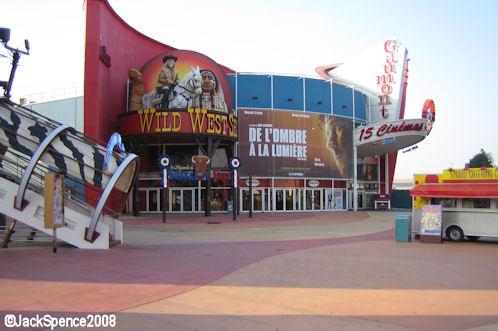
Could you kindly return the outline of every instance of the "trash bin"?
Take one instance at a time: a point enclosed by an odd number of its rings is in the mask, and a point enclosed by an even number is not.
[[[228,201],[227,204],[227,213],[229,214],[233,214],[233,203],[232,201]]]
[[[397,215],[396,218],[396,241],[399,242],[407,242],[411,241],[411,216],[409,215]]]

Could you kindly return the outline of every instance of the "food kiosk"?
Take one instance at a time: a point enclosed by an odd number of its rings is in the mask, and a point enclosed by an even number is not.
[[[414,176],[414,188],[409,192],[413,198],[412,221],[412,231],[416,239],[420,237],[422,210],[425,205],[442,205],[442,236],[453,241],[461,241],[466,237],[470,240],[476,240],[483,236],[490,237],[498,237],[498,168],[483,168],[447,169],[441,174],[426,174]]]

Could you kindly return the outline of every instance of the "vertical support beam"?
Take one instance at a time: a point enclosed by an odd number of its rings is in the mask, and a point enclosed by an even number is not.
[[[358,164],[357,155],[357,147],[354,141],[353,140],[353,155],[354,161],[353,163],[354,169],[353,168],[354,173],[353,184],[353,207],[354,211],[358,211],[358,188],[357,167],[357,162]],[[353,115],[353,122],[352,133],[354,133],[356,125],[355,103],[354,91],[354,87],[352,87],[352,93]],[[354,140],[354,136],[353,139]]]
[[[333,114],[333,80],[331,79],[329,80],[330,84],[330,92],[331,90],[330,102],[331,108],[330,113]]]
[[[252,218],[253,210],[253,198],[252,181],[252,175],[250,172],[249,177],[249,218]]]
[[[139,183],[140,185],[139,179],[139,175],[137,174],[135,178],[135,182],[133,190],[133,215],[136,217],[140,216],[140,204]],[[135,147],[134,152],[139,156],[143,148],[139,140],[138,139],[136,144],[137,145],[133,144]],[[137,172],[139,172],[139,169],[137,169]]]
[[[273,76],[274,75],[270,75],[270,79],[271,87],[270,85],[271,101],[271,108],[273,111],[274,107],[274,86],[273,81],[274,83]]]
[[[238,117],[238,72],[236,72],[235,75],[235,104],[234,108],[235,108],[237,112],[236,114]]]
[[[205,216],[211,216],[211,199],[210,195],[211,191],[211,180],[210,176],[211,170],[211,162],[209,162],[207,169],[207,176],[206,189],[205,210]],[[212,137],[208,137],[207,155],[211,158],[213,154],[212,141]]]
[[[237,216],[238,204],[237,202],[238,198],[237,191],[238,185],[237,180],[238,182],[238,178],[233,178],[233,179],[236,184],[232,185],[232,209],[233,221],[236,221]],[[232,156],[236,158],[236,142],[231,143],[232,151]],[[235,173],[232,169],[232,176],[236,174]]]
[[[305,82],[306,78],[304,77],[302,77],[303,85],[303,111],[307,112],[306,111],[306,86]]]
[[[354,160],[353,161],[354,172],[353,183],[353,210],[356,211],[358,210],[358,191],[357,172],[357,149],[356,144],[352,144],[354,145],[353,150],[353,156]]]
[[[385,154],[385,189],[384,191],[387,196],[388,194],[390,185],[389,178],[389,154]]]
[[[133,215],[136,217],[140,216],[140,209],[139,190],[139,176],[137,175],[135,179],[135,181],[133,191]]]

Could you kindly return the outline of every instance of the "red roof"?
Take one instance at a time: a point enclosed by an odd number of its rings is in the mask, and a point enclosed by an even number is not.
[[[414,197],[457,198],[498,198],[498,183],[440,183],[436,184],[428,183],[421,184],[410,190],[410,195]]]

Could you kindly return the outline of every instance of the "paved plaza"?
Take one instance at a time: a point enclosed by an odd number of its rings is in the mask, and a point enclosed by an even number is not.
[[[271,213],[255,213],[252,218],[245,214],[239,215],[234,223],[231,215],[168,215],[167,223],[163,223],[161,215],[136,217],[123,216],[125,242],[108,250],[82,250],[62,244],[54,255],[49,244],[28,246],[12,243],[9,248],[0,251],[0,329],[6,329],[4,315],[28,317],[48,314],[53,317],[84,317],[90,314],[114,314],[117,330],[465,330],[498,330],[498,241],[425,243],[417,241],[396,242],[395,217],[408,212],[371,212]]]

